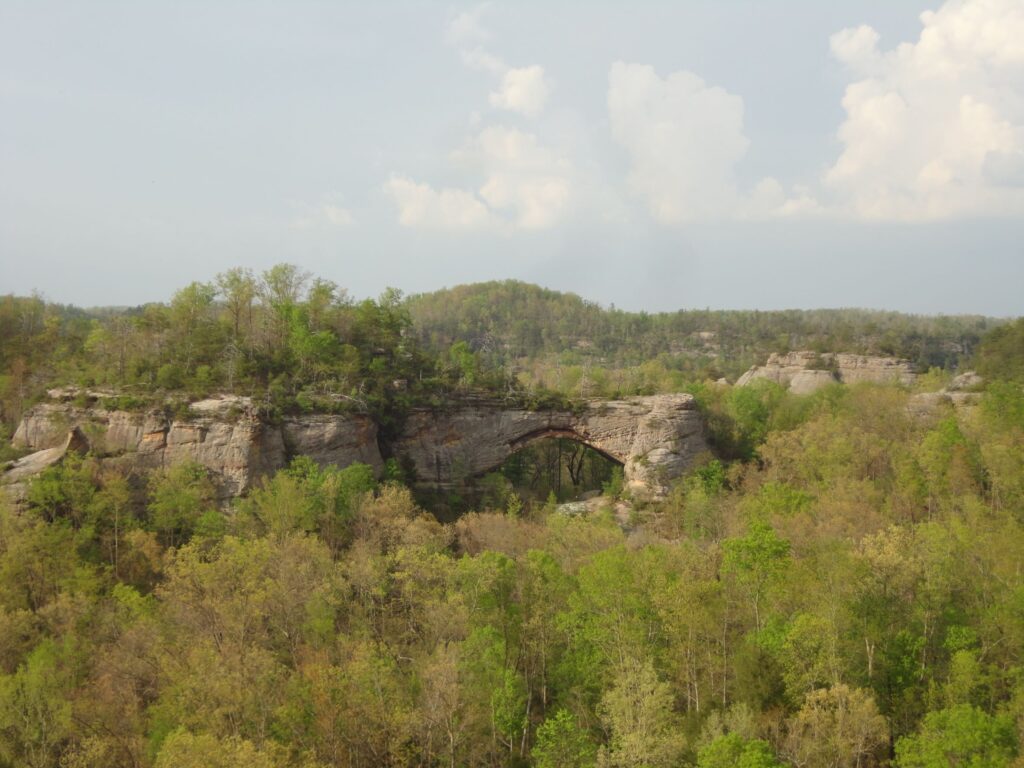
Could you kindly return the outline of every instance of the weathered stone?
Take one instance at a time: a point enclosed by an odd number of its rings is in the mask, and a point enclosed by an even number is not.
[[[788,386],[790,392],[800,395],[804,395],[811,394],[825,386],[836,382],[837,378],[831,371],[823,370],[800,370],[795,373],[790,380]]]
[[[545,437],[567,437],[590,446],[624,466],[624,478],[632,490],[657,494],[691,465],[698,454],[707,449],[702,420],[692,395],[679,394],[590,402],[579,411],[532,411],[484,398],[454,400],[443,410],[413,410],[400,433],[388,446],[389,452],[413,466],[419,484],[443,488],[454,486],[500,466],[511,454],[532,442]],[[212,471],[223,498],[243,494],[261,477],[286,465],[291,456],[308,455],[322,465],[346,466],[360,461],[380,470],[383,466],[376,425],[369,416],[358,414],[329,415],[319,414],[290,417],[278,425],[263,421],[250,406],[221,399],[191,408],[190,418],[170,420],[160,411],[137,413],[77,407],[68,403],[38,405],[25,414],[15,436],[16,444],[38,451],[60,447],[71,430],[80,430],[90,449],[104,460],[145,469],[159,468],[187,460],[198,462]],[[60,459],[48,455],[37,459],[35,465]],[[32,473],[27,463],[17,477]]]
[[[17,502],[23,499],[27,490],[28,480],[61,461],[69,451],[86,452],[88,448],[88,442],[78,428],[71,428],[60,445],[41,450],[22,457],[11,463],[0,476],[4,490],[11,499]]]
[[[289,455],[307,455],[322,465],[346,466],[356,462],[366,463],[379,471],[383,464],[377,441],[377,426],[368,416],[356,415],[307,415],[284,420],[282,427],[283,443]]]
[[[893,358],[837,353],[820,354],[810,351],[799,351],[786,354],[771,354],[763,366],[754,366],[737,380],[736,386],[746,386],[756,379],[767,379],[789,389],[796,394],[809,394],[830,383],[837,381],[847,384],[866,382],[875,383],[894,383],[909,385],[914,382],[916,375],[909,361]]]
[[[287,462],[280,429],[264,424],[250,409],[233,421],[200,415],[190,420],[169,422],[161,410],[141,413],[77,407],[67,404],[40,404],[23,415],[14,439],[16,445],[38,451],[59,446],[72,429],[79,429],[93,452],[102,457],[132,456],[132,463],[140,468],[155,469],[186,460],[195,461],[207,467],[218,482],[219,493],[225,497],[237,495],[247,490],[262,475],[272,472]]]
[[[983,385],[984,379],[974,371],[967,371],[953,378],[953,379],[946,388],[948,391],[955,392],[976,390]]]
[[[418,411],[411,414],[402,433],[392,446],[395,454],[411,461],[421,482],[439,487],[450,487],[500,466],[513,453],[538,439],[561,436],[587,444],[623,466],[626,483],[632,490],[661,493],[669,481],[681,475],[706,448],[702,418],[691,395],[672,394],[611,401],[590,401],[580,413],[565,411],[532,411],[505,406],[497,401],[482,400],[439,411]]]

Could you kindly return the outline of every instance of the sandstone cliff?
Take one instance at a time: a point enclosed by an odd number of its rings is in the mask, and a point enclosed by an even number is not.
[[[78,447],[90,450],[106,461],[141,469],[155,469],[190,459],[209,468],[224,499],[244,493],[262,477],[286,465],[294,455],[307,455],[323,465],[346,466],[357,461],[382,469],[382,448],[414,469],[418,484],[440,488],[453,487],[500,466],[512,453],[535,440],[547,437],[565,437],[585,443],[623,465],[627,485],[637,492],[661,493],[669,481],[681,475],[706,448],[703,420],[691,395],[676,394],[590,402],[577,411],[531,411],[488,398],[461,398],[438,410],[412,410],[399,434],[381,447],[376,423],[363,414],[314,414],[291,417],[274,424],[260,418],[246,398],[223,397],[192,403],[184,415],[170,417],[160,410],[133,412],[79,406],[60,400],[38,405],[25,414],[14,437],[15,444],[38,453],[9,468],[1,480],[7,484],[17,483],[59,460],[72,445],[68,434],[79,434]]]
[[[839,382],[849,384],[862,382],[912,384],[916,375],[909,361],[893,358],[837,353],[818,354],[810,351],[800,351],[786,354],[771,354],[763,366],[754,366],[736,381],[736,386],[744,386],[756,379],[767,379],[787,388],[795,394],[809,394],[830,383]]]
[[[157,409],[144,412],[110,411],[95,407],[80,407],[65,403],[44,403],[26,412],[14,436],[14,445],[35,451],[52,450],[62,445],[71,430],[78,430],[94,453],[113,462],[126,462],[141,469],[155,469],[191,459],[209,468],[224,498],[244,493],[261,477],[285,465],[291,455],[306,453],[321,462],[344,466],[360,460],[380,469],[382,463],[376,441],[376,425],[364,415],[335,415],[290,419],[274,426],[259,418],[246,398],[215,398],[192,404],[184,417],[169,417]]]
[[[465,402],[447,410],[414,412],[407,421],[405,429],[393,447],[395,454],[411,460],[422,483],[443,487],[456,485],[465,479],[497,468],[515,451],[533,441],[547,437],[564,437],[585,443],[624,466],[625,481],[634,491],[661,493],[669,481],[681,475],[706,448],[703,420],[691,394],[670,394],[612,401],[590,400],[580,411],[533,411],[507,407],[496,401]]]

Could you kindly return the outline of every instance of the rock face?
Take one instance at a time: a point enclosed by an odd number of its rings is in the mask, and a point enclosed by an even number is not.
[[[980,402],[981,394],[978,390],[984,383],[984,379],[973,371],[968,371],[957,376],[944,388],[936,392],[928,392],[915,394],[910,397],[908,406],[912,413],[924,416],[933,413],[942,406],[947,404],[958,410],[968,409]]]
[[[414,411],[393,448],[396,455],[411,460],[421,483],[441,488],[452,487],[469,478],[497,468],[517,450],[540,438],[565,437],[584,443],[624,466],[626,484],[635,491],[661,493],[669,481],[681,475],[706,448],[703,420],[691,395],[673,394],[612,401],[590,401],[581,412],[512,410],[499,402],[483,400],[468,402],[444,411]]]
[[[841,353],[818,354],[809,350],[784,354],[771,354],[764,366],[754,366],[736,381],[736,386],[744,386],[756,379],[767,379],[787,388],[795,394],[809,394],[830,383],[839,382],[850,384],[863,382],[912,384],[916,376],[909,361],[894,358],[866,356]]]
[[[378,470],[384,466],[377,426],[369,416],[357,414],[296,416],[275,425],[262,420],[244,398],[222,398],[193,403],[185,417],[169,417],[159,410],[138,413],[76,406],[66,402],[40,404],[25,414],[14,437],[14,444],[37,452],[7,470],[1,479],[4,484],[17,483],[61,459],[69,446],[69,434],[77,434],[80,446],[108,461],[141,469],[156,469],[191,459],[209,468],[224,499],[244,493],[262,477],[286,465],[292,456],[308,455],[321,464],[343,466],[362,461]],[[511,454],[535,440],[547,437],[566,437],[587,444],[624,466],[625,479],[633,490],[658,494],[706,449],[703,420],[691,395],[675,394],[610,401],[591,401],[579,411],[533,411],[511,407],[496,400],[469,398],[454,401],[442,410],[417,410],[410,413],[401,432],[383,449],[414,468],[419,484],[447,489],[500,466]]]
[[[238,495],[249,489],[258,478],[285,465],[289,457],[289,444],[296,452],[308,453],[321,462],[345,465],[361,460],[379,468],[382,464],[376,444],[376,427],[368,417],[359,415],[317,416],[302,424],[271,425],[258,418],[247,403],[229,410],[211,408],[208,401],[202,401],[184,418],[169,418],[159,410],[140,413],[78,407],[66,404],[42,404],[26,412],[14,436],[14,445],[36,451],[56,448],[65,441],[70,430],[78,430],[88,443],[88,448],[106,460],[129,464],[140,469],[157,469],[187,460],[196,461],[209,469],[217,481],[219,492],[225,498]]]

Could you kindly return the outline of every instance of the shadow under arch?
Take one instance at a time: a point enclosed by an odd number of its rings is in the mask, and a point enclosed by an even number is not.
[[[483,470],[480,474],[485,474],[501,466],[511,457],[533,444],[546,439],[563,439],[578,443],[595,452],[616,465],[625,466],[625,459],[601,449],[575,430],[562,428],[551,427],[533,431],[525,434],[509,442],[510,454],[501,462],[490,468]]]
[[[571,428],[550,426],[528,432],[506,443],[507,452],[501,461],[493,462],[467,480],[467,498],[472,498],[478,508],[508,509],[511,497],[516,508],[536,509],[554,501],[561,503],[590,498],[603,492],[618,474],[621,482],[625,462],[617,456],[594,445],[586,436]]]

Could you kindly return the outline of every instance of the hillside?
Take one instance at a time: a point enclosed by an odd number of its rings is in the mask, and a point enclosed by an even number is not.
[[[441,351],[462,340],[495,367],[512,366],[533,383],[572,393],[585,378],[585,394],[612,394],[617,390],[648,393],[680,386],[683,382],[726,377],[732,382],[753,365],[763,363],[769,354],[796,350],[888,356],[907,359],[923,372],[933,367],[954,370],[971,357],[981,337],[1001,321],[981,316],[924,316],[872,310],[836,309],[770,311],[681,309],[677,312],[649,314],[602,307],[570,293],[561,293],[515,280],[465,285],[408,298],[406,302],[418,340],[426,348]]]
[[[960,764],[1012,768],[1024,731],[1024,320],[1000,324],[977,341],[990,320],[854,312],[628,314],[520,283],[469,286],[433,296],[352,302],[336,287],[307,283],[275,296],[265,274],[245,302],[226,290],[192,283],[166,305],[90,314],[12,296],[0,302],[5,408],[29,407],[20,436],[44,458],[20,475],[17,505],[0,492],[0,767],[91,768],[406,766],[780,768],[914,768]],[[531,374],[572,370],[564,355],[592,359],[587,375],[620,388],[685,386],[693,394],[563,403],[560,413],[515,404],[538,387]],[[784,331],[788,340],[825,349],[774,357],[739,385],[714,383],[680,364],[670,376],[662,359],[699,359],[665,345],[698,338],[708,361],[755,359]],[[886,358],[880,380],[860,356],[827,350],[901,351],[873,345],[886,336],[902,344],[949,350],[946,365],[963,365],[969,352],[984,375],[949,383],[948,370],[919,375]],[[374,450],[397,441],[434,475],[438,505],[426,508],[407,469]],[[62,387],[36,406],[34,390],[50,380],[96,388]],[[650,470],[658,492],[638,493],[632,480]],[[209,389],[252,393],[195,400]],[[793,386],[809,370],[817,386]]]

